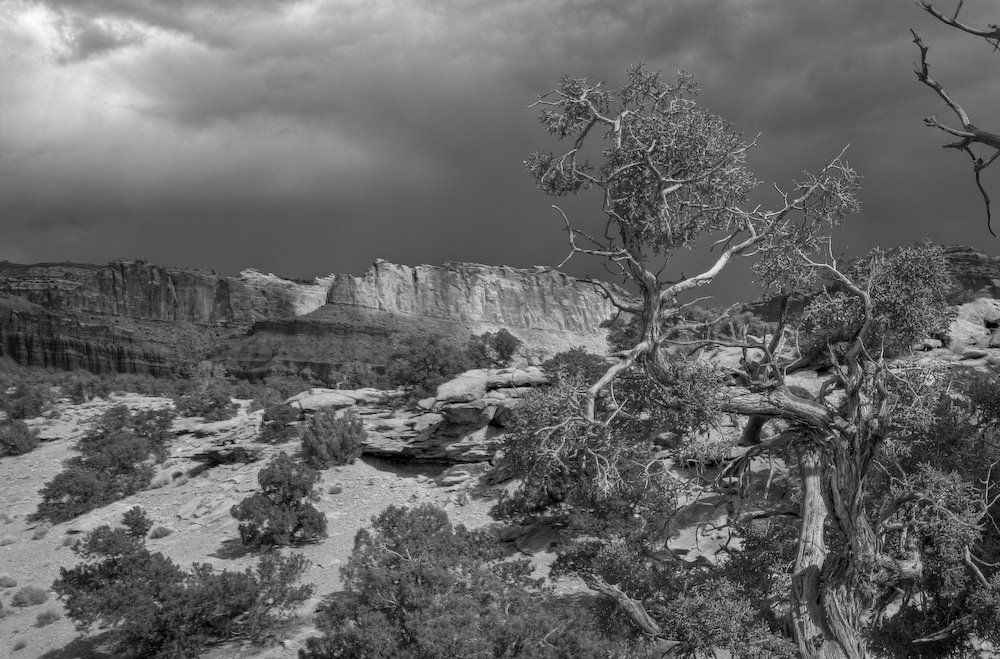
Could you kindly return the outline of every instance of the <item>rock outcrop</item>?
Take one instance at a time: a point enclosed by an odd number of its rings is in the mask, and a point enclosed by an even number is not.
[[[353,410],[360,415],[367,433],[363,451],[367,455],[396,460],[442,463],[475,463],[492,459],[502,437],[503,430],[522,394],[531,388],[548,384],[550,379],[535,366],[524,369],[478,369],[464,373],[439,387],[437,396],[421,402],[420,407],[401,406],[392,402],[406,395],[403,391],[355,390],[314,388],[290,398],[285,402],[310,414],[322,409]]]

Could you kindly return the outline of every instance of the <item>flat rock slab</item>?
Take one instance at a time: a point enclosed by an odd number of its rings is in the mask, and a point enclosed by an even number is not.
[[[311,412],[323,409],[339,409],[351,407],[357,404],[357,399],[345,394],[338,390],[321,388],[313,388],[308,391],[300,393],[286,400],[286,404]]]

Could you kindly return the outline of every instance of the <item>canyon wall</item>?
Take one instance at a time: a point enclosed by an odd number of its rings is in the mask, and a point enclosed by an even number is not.
[[[308,282],[290,280],[248,269],[234,278],[207,271],[156,266],[140,260],[122,260],[102,266],[81,264],[0,264],[0,354],[23,364],[69,369],[83,368],[96,372],[131,372],[163,375],[206,359],[222,363],[235,374],[262,376],[270,373],[306,371],[320,379],[335,378],[344,368],[384,366],[392,340],[402,332],[441,331],[461,337],[506,328],[524,341],[526,357],[536,360],[577,344],[603,352],[605,332],[598,325],[612,315],[612,308],[592,286],[559,273],[460,263],[412,267],[377,261],[363,276],[331,275]]]

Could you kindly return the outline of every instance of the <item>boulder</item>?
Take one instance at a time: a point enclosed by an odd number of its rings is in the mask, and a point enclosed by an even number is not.
[[[500,401],[492,418],[491,424],[500,427],[505,427],[513,420],[514,414],[514,410],[521,401],[518,399],[507,399]]]
[[[445,405],[441,410],[444,417],[450,423],[457,425],[484,426],[491,422],[497,409],[497,405],[491,404],[485,399],[475,401]]]
[[[308,391],[300,393],[286,400],[285,403],[308,412],[313,412],[323,409],[340,409],[354,406],[358,399],[346,394],[341,390],[321,388],[313,388]]]
[[[435,398],[441,402],[466,402],[482,398],[486,395],[489,376],[485,371],[478,369],[464,373],[453,379],[440,385],[437,389]]]
[[[985,298],[980,298],[968,303],[958,305],[956,318],[952,322],[948,331],[948,340],[949,348],[960,355],[965,347],[971,345],[988,345],[990,331],[987,328],[987,321],[992,320],[1000,316],[1000,300]]]

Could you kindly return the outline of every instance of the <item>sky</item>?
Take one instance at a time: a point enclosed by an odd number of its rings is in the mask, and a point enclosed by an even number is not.
[[[984,128],[1000,131],[1000,56],[984,42],[941,25],[907,0],[330,0],[0,0],[0,261],[103,263],[115,258],[142,258],[165,265],[213,269],[230,275],[248,267],[293,277],[361,272],[378,257],[409,265],[461,261],[522,267],[558,264],[567,250],[561,221],[522,167],[529,152],[555,148],[528,105],[565,75],[592,77],[617,87],[630,63],[641,62],[671,78],[680,69],[696,75],[703,86],[699,101],[751,137],[761,134],[749,164],[759,180],[785,187],[803,170],[817,170],[849,143],[848,160],[865,178],[862,211],[836,232],[835,246],[857,254],[875,245],[890,247],[921,239],[966,244],[1000,255],[1000,241],[987,234],[984,209],[966,155],[941,148],[947,137],[921,124],[927,114],[951,121],[947,108],[912,73],[918,54],[907,28],[916,28],[930,48],[932,73]],[[966,0],[963,19],[983,26],[1000,18],[993,0]],[[568,203],[570,215],[584,224],[600,217],[600,200],[592,195]],[[999,163],[983,177],[1000,208]],[[570,272],[590,271],[596,264],[571,262]],[[956,0],[938,0],[944,11]]]

